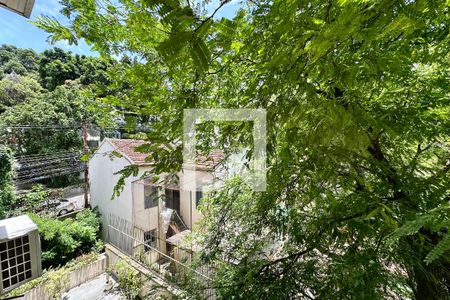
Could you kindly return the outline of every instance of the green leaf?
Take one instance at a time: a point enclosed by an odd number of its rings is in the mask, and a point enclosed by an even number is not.
[[[210,54],[209,50],[204,41],[200,39],[196,39],[193,44],[191,50],[191,55],[194,62],[194,64],[196,68],[200,73],[204,73],[208,70],[209,66]]]
[[[428,264],[430,264],[433,262],[438,259],[447,252],[450,251],[450,235],[446,234],[438,244],[429,252],[424,261]]]

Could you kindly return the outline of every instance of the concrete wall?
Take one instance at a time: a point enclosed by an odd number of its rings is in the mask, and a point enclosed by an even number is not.
[[[98,276],[106,271],[107,267],[107,258],[105,255],[101,255],[97,260],[91,263],[82,266],[70,272],[61,278],[55,278],[43,283],[38,285],[32,289],[24,293],[24,295],[16,299],[29,300],[51,300],[56,298],[52,291],[52,288],[56,286],[61,286],[61,293],[69,290],[73,288]],[[58,279],[61,282],[52,282]],[[49,284],[50,288],[45,285]],[[54,272],[53,270],[48,272]]]
[[[157,206],[151,208],[145,209],[144,198],[144,185],[138,182],[133,182],[133,202],[134,210],[133,208],[134,221],[135,225],[145,231],[153,230],[158,228],[158,224],[159,210]]]
[[[110,214],[116,215],[130,222],[132,221],[132,210],[131,182],[130,178],[125,180],[125,187],[119,196],[112,199],[114,188],[121,176],[117,174],[113,174],[131,164],[125,157],[114,157],[111,153],[116,150],[110,143],[105,140],[96,152],[89,162],[90,196],[91,207],[98,207],[102,216],[102,220],[104,230],[108,223],[108,219]]]
[[[101,214],[104,234],[107,228],[109,216],[112,215],[118,216],[127,221],[133,224],[133,191],[132,182],[137,180],[142,174],[151,169],[148,167],[140,167],[138,176],[130,176],[125,179],[124,187],[119,196],[112,198],[114,189],[120,177],[117,173],[131,163],[124,157],[117,157],[111,154],[116,148],[106,140],[104,141],[89,162],[90,192],[90,202],[92,207],[98,207]]]

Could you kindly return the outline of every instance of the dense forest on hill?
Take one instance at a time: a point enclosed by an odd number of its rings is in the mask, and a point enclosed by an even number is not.
[[[98,98],[108,95],[108,90],[101,90],[101,86],[109,83],[107,70],[114,62],[92,57],[76,55],[58,48],[49,49],[39,54],[30,49],[22,49],[7,45],[1,45],[0,53],[0,128],[3,132],[2,138],[6,144],[14,144],[15,154],[36,154],[75,149],[79,149],[81,145],[81,140],[78,133],[82,122],[98,124],[104,124],[108,122],[109,112],[103,108]],[[9,131],[5,132],[5,127],[10,127]],[[26,125],[33,128],[21,128]]]

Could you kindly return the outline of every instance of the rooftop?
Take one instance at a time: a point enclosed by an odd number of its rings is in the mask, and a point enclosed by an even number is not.
[[[144,159],[150,154],[146,153],[137,152],[135,149],[136,147],[149,143],[143,140],[125,139],[107,139],[116,149],[120,153],[129,159],[131,163],[138,165],[149,165],[152,164]]]
[[[141,166],[150,165],[152,164],[152,162],[146,161],[146,157],[150,155],[147,153],[138,152],[134,149],[139,146],[150,143],[148,141],[131,139],[107,139],[116,149],[119,153],[125,156],[133,164]],[[218,150],[214,150],[207,156],[198,156],[196,164],[196,168],[201,169],[207,170],[211,170],[215,168],[225,157],[223,151]]]

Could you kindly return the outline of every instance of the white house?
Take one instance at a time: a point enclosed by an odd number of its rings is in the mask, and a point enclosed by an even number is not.
[[[152,164],[144,159],[149,155],[134,151],[136,147],[142,145],[147,142],[140,140],[112,139],[105,139],[94,154],[89,163],[90,189],[91,207],[98,207],[102,217],[102,222],[105,235],[111,222],[111,217],[118,217],[139,230],[142,234],[138,238],[145,242],[149,247],[144,249],[146,253],[150,249],[154,248],[169,254],[172,248],[170,241],[179,240],[175,235],[184,236],[201,217],[200,213],[197,208],[203,195],[204,189],[213,183],[216,178],[223,177],[223,169],[216,168],[223,159],[223,152],[216,151],[206,158],[200,158],[194,166],[184,165],[183,170],[174,177],[165,174],[159,175],[160,180],[155,183],[152,174]],[[112,198],[114,188],[120,177],[119,171],[130,165],[138,166],[138,173],[125,179],[123,189],[119,196]],[[151,261],[157,261],[155,256]],[[193,186],[191,182],[197,182]],[[168,243],[167,238],[171,238]]]

